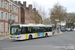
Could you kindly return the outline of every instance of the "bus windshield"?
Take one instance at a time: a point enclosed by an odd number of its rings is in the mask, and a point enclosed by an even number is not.
[[[11,34],[14,35],[12,34],[18,35],[16,34],[21,34],[21,29],[18,27],[11,27],[10,30],[10,34]]]

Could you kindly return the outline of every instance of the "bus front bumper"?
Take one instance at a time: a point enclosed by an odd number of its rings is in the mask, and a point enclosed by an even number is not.
[[[9,39],[14,40],[24,40],[21,38],[15,38],[11,37],[13,38],[10,37]]]

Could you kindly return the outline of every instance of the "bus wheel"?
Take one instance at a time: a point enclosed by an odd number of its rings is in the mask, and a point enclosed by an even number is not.
[[[30,34],[29,39],[32,39],[32,35],[31,36]]]
[[[45,37],[48,37],[48,34],[46,32]]]

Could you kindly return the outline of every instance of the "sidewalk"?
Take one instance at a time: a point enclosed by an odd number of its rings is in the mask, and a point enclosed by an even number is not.
[[[57,30],[52,31],[55,33],[52,35],[62,35],[64,33],[60,31],[59,32],[58,34]]]
[[[0,35],[0,40],[3,40],[9,38],[9,34],[3,34],[5,35]]]

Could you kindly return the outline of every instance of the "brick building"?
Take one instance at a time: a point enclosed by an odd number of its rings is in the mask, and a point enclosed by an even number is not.
[[[11,19],[15,21],[13,24],[26,24],[33,23],[40,24],[42,22],[42,18],[41,17],[36,10],[36,8],[32,8],[32,7],[31,3],[27,8],[26,5],[26,1],[23,2],[23,5],[19,0],[19,2],[11,0],[0,0],[0,34],[8,34],[9,32],[9,28],[10,24],[8,23],[9,21],[9,19]]]
[[[20,19],[21,19],[20,23],[23,24],[25,23],[25,6],[26,2],[23,2],[23,5],[19,0],[17,4],[20,5],[20,9],[21,13],[20,11],[21,15],[20,13],[21,17]],[[17,2],[17,1],[16,0],[16,2]]]
[[[36,13],[36,23],[39,24],[40,23],[41,25],[42,21],[42,17],[38,14],[38,10]]]
[[[24,24],[34,23],[39,24],[42,22],[42,18],[41,17],[36,10],[36,8],[33,8],[32,10],[32,5],[30,4],[27,8],[26,5],[26,1],[23,2],[23,5],[19,0],[18,4],[22,7],[21,10],[22,11],[24,12],[21,12],[21,23]],[[22,20],[23,20],[23,21],[22,22]]]
[[[35,8],[32,9],[32,5],[30,4],[27,8],[27,9],[29,13],[29,19],[30,17],[29,22],[28,22],[27,18],[28,16],[25,16],[25,20],[26,22],[25,23],[30,23],[41,24],[42,20],[41,16],[37,13],[39,12],[35,10],[37,9]]]
[[[14,24],[20,24],[20,6],[17,4],[12,0],[0,0],[0,34],[8,34],[9,32],[9,26],[10,26],[8,22],[9,19],[11,19],[15,21]]]

